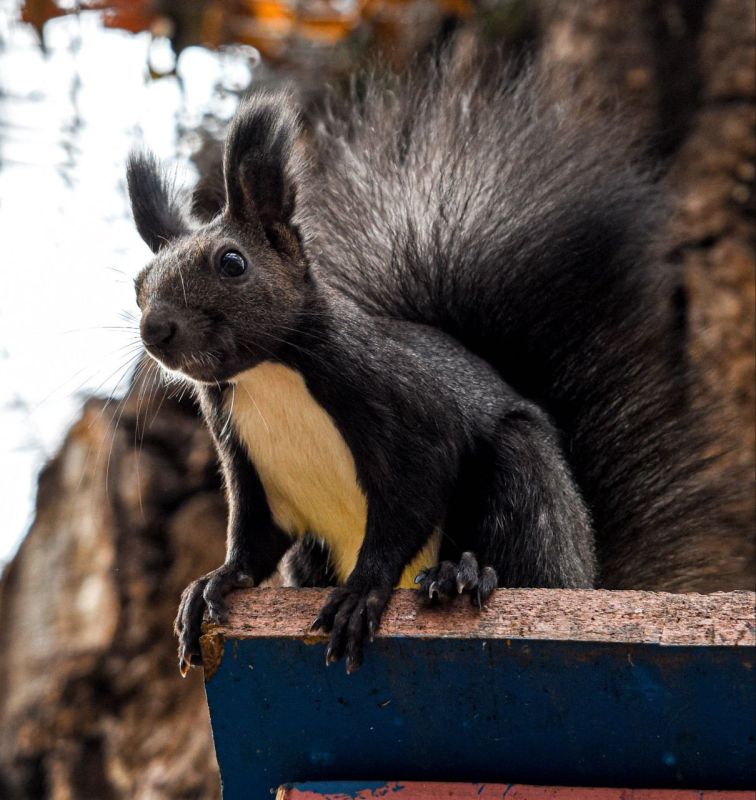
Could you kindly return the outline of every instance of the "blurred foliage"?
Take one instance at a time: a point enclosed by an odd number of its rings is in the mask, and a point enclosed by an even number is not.
[[[468,18],[474,11],[473,0],[85,0],[73,5],[65,0],[25,0],[22,11],[23,20],[33,25],[43,40],[43,24],[53,17],[82,10],[98,10],[103,11],[105,26],[136,32],[150,31],[154,36],[168,36],[178,54],[185,46],[200,45],[215,48],[232,43],[252,45],[271,61],[285,60],[293,43],[305,43],[311,47],[328,47],[368,31],[370,38],[386,43],[396,38],[402,25],[422,23],[424,17]],[[522,5],[510,3],[497,3],[501,6]]]
[[[339,81],[354,72],[356,66],[374,61],[377,55],[383,65],[399,69],[438,37],[443,37],[461,24],[472,21],[484,36],[509,43],[515,50],[534,39],[535,22],[534,5],[530,0],[78,0],[24,0],[21,18],[35,28],[44,49],[44,24],[54,17],[86,11],[101,11],[104,26],[136,33],[147,32],[157,41],[168,39],[176,55],[189,46],[200,46],[221,50],[227,47],[248,47],[250,60],[261,59],[279,77],[293,77],[302,89]],[[175,60],[167,67],[148,58],[149,73],[154,79],[175,72]]]

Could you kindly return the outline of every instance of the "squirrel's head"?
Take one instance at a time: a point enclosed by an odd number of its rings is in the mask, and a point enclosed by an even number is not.
[[[311,290],[308,268],[294,221],[296,176],[299,168],[300,123],[287,95],[258,94],[243,102],[230,127],[224,151],[225,204],[217,216],[202,226],[194,225],[183,209],[171,184],[162,173],[154,157],[144,154],[131,154],[127,172],[129,194],[137,230],[156,256],[136,279],[137,301],[142,311],[141,334],[146,349],[160,364],[199,382],[225,381],[266,359],[273,358],[298,330]]]

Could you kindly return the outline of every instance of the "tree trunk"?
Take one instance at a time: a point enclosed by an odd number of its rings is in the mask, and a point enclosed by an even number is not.
[[[157,402],[145,403],[137,415],[138,388],[124,405],[117,430],[112,423],[115,411],[100,400],[88,401],[60,451],[40,476],[36,520],[0,584],[0,797],[81,800],[117,798],[214,798],[220,793],[201,675],[195,672],[184,682],[179,677],[172,623],[180,593],[187,583],[224,560],[225,518],[212,443],[194,411],[166,401],[142,436],[143,427],[157,411]]]

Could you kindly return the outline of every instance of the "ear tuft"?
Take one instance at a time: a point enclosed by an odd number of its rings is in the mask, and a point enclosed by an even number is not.
[[[301,130],[300,118],[289,93],[258,92],[245,99],[240,106],[231,124],[227,138],[224,156],[224,171],[228,207],[233,216],[249,219],[256,216],[266,230],[277,224],[289,225],[294,211],[296,195],[297,144]]]
[[[127,161],[127,184],[133,215],[138,232],[149,247],[155,253],[173,239],[188,233],[188,227],[184,219],[174,186],[166,177],[154,155],[147,152],[134,151],[130,154]]]

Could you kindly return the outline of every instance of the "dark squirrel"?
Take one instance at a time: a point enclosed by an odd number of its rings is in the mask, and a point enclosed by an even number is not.
[[[479,607],[496,587],[678,588],[698,565],[697,533],[720,524],[721,489],[705,478],[708,435],[692,400],[694,372],[686,356],[685,316],[679,277],[659,256],[658,233],[666,208],[660,191],[618,122],[590,112],[568,94],[558,99],[535,65],[509,68],[496,56],[476,60],[448,53],[400,78],[368,81],[351,100],[331,103],[308,128],[289,94],[258,92],[243,101],[229,129],[224,152],[222,209],[202,224],[188,212],[152,157],[135,153],[128,164],[128,185],[137,228],[156,256],[136,281],[143,342],[153,358],[191,382],[220,453],[230,509],[226,562],[185,589],[176,622],[182,671],[202,661],[198,642],[203,615],[222,620],[228,591],[268,579],[285,556],[294,583],[337,582],[314,626],[330,633],[327,662],[345,657],[348,671],[358,667],[395,586],[418,586],[424,598],[442,603],[463,592]]]

